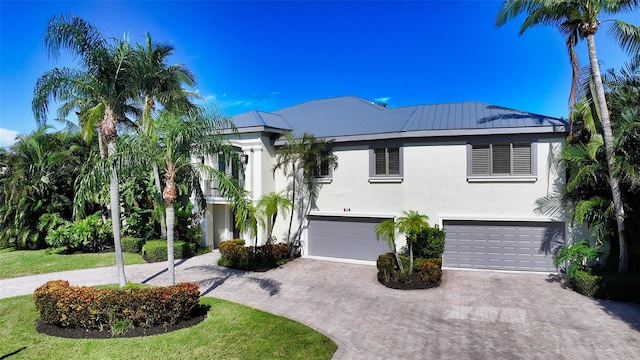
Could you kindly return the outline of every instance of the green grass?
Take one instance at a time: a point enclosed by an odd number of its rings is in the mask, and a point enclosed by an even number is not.
[[[0,250],[0,278],[6,278],[39,274],[52,272],[110,266],[115,265],[115,257],[114,253],[87,254],[62,255],[58,254],[47,254],[45,250],[37,250],[15,251],[8,249]],[[139,254],[127,253],[123,253],[125,265],[145,263],[145,262]]]
[[[207,297],[200,300],[203,304],[211,306],[206,320],[195,326],[160,335],[136,338],[90,340],[58,338],[38,333],[35,329],[34,322],[38,316],[31,296],[21,296],[0,300],[0,358],[12,353],[17,352],[8,358],[12,360],[27,359],[210,359],[330,359],[337,348],[335,343],[323,335],[301,324],[291,320],[227,301]]]

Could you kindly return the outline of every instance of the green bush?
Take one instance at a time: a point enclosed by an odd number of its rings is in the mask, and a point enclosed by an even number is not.
[[[129,237],[140,238],[145,240],[152,239],[156,234],[155,225],[153,221],[154,210],[150,209],[144,209],[134,206],[130,210],[130,212],[125,215],[122,222],[122,233]]]
[[[149,261],[154,262],[167,261],[167,240],[150,240],[145,242],[144,246],[142,248],[142,253]],[[181,241],[174,241],[174,258],[178,259],[190,257],[195,253],[195,245]]]
[[[421,258],[435,258],[442,257],[444,250],[446,233],[437,227],[433,228],[425,228],[417,237],[416,242],[413,246],[415,256]]]
[[[105,329],[118,330],[125,324],[138,327],[151,327],[167,323],[172,325],[183,319],[189,319],[198,308],[200,294],[198,285],[194,283],[183,283],[166,287],[159,287],[120,289],[116,290],[110,289],[97,290],[91,287],[71,287],[67,281],[57,280],[48,282],[34,291],[34,299],[36,308],[42,321],[55,326],[94,329]]]
[[[568,268],[578,268],[586,271],[590,268],[594,267],[597,263],[598,258],[602,255],[602,250],[591,244],[586,240],[575,241],[573,244],[567,246],[563,246],[554,260],[554,264],[558,266],[565,262],[568,262]]]
[[[111,244],[111,221],[103,221],[100,213],[98,212],[83,219],[73,222],[64,221],[55,227],[48,230],[45,240],[50,247],[66,247],[68,253],[78,250],[93,252],[99,251],[106,245]]]
[[[241,239],[234,239],[232,240],[224,241],[219,244],[219,249],[221,256],[218,262],[219,265],[239,269],[257,271],[264,271],[278,266],[289,260],[289,249],[287,245],[282,243],[272,244],[268,244],[256,247],[244,247],[245,241]]]
[[[132,253],[137,253],[141,252],[142,248],[145,244],[145,240],[143,238],[129,237],[125,237],[121,238],[121,243],[122,251]]]
[[[585,271],[575,266],[568,272],[569,280],[573,290],[586,296],[602,299],[640,303],[640,274],[636,273],[626,274],[611,273],[595,274]]]

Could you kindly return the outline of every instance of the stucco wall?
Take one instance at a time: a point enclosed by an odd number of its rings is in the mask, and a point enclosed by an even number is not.
[[[549,216],[536,213],[536,200],[553,192],[556,186],[562,184],[562,179],[553,168],[553,157],[558,155],[564,141],[562,137],[538,139],[537,150],[537,177],[536,181],[518,182],[505,181],[495,182],[469,182],[467,178],[467,139],[456,141],[404,141],[403,152],[404,177],[401,183],[370,183],[369,178],[369,145],[334,146],[334,154],[338,156],[338,167],[333,173],[332,181],[321,185],[317,202],[317,211],[347,215],[366,214],[401,216],[402,210],[415,210],[428,216],[430,225],[441,224],[443,219],[550,220]],[[278,217],[274,233],[279,239],[286,239],[288,220]],[[275,187],[277,191],[286,189],[291,186],[291,181],[278,171],[275,181]],[[294,218],[293,232],[299,227]],[[306,237],[303,232],[302,239],[304,244]]]

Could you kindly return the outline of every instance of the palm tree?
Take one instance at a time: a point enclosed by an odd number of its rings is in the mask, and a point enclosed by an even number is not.
[[[414,260],[413,255],[413,243],[417,241],[417,235],[429,226],[427,222],[428,218],[426,215],[422,215],[412,209],[407,211],[403,211],[403,215],[397,219],[397,227],[400,233],[406,234],[410,255],[410,273],[413,272],[413,264]]]
[[[387,219],[375,226],[375,230],[376,236],[378,240],[382,239],[387,241],[389,247],[393,253],[399,268],[400,272],[404,272],[404,268],[396,249],[395,237],[396,229],[396,225],[393,219]]]
[[[70,51],[79,61],[79,69],[64,68],[48,71],[39,78],[36,84],[32,105],[36,120],[40,123],[46,122],[49,101],[53,99],[64,103],[60,109],[68,112],[75,108],[80,112],[79,117],[90,124],[97,124],[100,140],[104,142],[109,157],[116,156],[117,125],[118,121],[124,119],[131,110],[127,102],[136,94],[131,65],[131,47],[125,42],[121,41],[111,46],[96,27],[76,16],[53,16],[49,21],[45,35],[45,43],[51,55],[57,57],[61,48]],[[120,238],[119,182],[117,170],[113,162],[110,180],[110,206],[119,283],[121,287],[126,285],[126,280]]]
[[[184,114],[163,110],[155,121],[156,135],[151,138],[143,136],[132,136],[123,153],[123,162],[134,166],[147,165],[159,159],[163,160],[157,164],[162,167],[165,176],[162,194],[166,213],[167,235],[168,269],[171,284],[175,284],[174,259],[174,245],[175,206],[178,196],[179,180],[183,181],[194,194],[199,203],[198,209],[205,209],[205,198],[199,183],[202,176],[217,180],[222,195],[231,199],[236,213],[247,213],[246,190],[238,188],[237,183],[223,172],[192,160],[198,159],[206,155],[222,153],[239,163],[239,158],[233,147],[224,140],[223,130],[232,127],[228,120],[219,118],[214,114],[201,109],[195,109]]]
[[[85,161],[90,150],[77,135],[64,131],[56,133],[47,133],[48,127],[42,126],[27,136],[23,136],[7,151],[2,153],[0,161],[0,245],[12,245],[18,248],[39,248],[44,246],[46,233],[38,228],[38,223],[41,216],[55,213],[66,219],[70,219],[72,215],[72,201],[75,191],[73,181],[79,174],[83,161]]]
[[[290,131],[284,134],[286,141],[280,152],[272,169],[274,177],[277,170],[281,169],[285,172],[290,166],[291,170],[290,175],[292,177],[291,200],[294,208],[296,205],[297,183],[297,179],[301,174],[301,180],[309,197],[307,204],[308,209],[301,214],[301,220],[306,215],[317,197],[317,185],[316,178],[320,164],[324,162],[328,167],[336,169],[337,165],[337,156],[327,151],[332,142],[324,139],[318,139],[309,133],[304,133],[302,138],[298,139]],[[291,231],[294,214],[293,210],[290,216],[287,239],[288,246],[291,241]],[[300,230],[302,224],[302,220],[299,227]],[[299,229],[297,234],[300,235]]]
[[[290,210],[293,206],[292,202],[286,198],[284,192],[277,193],[273,192],[266,195],[261,198],[257,205],[259,219],[262,227],[268,230],[267,239],[268,243],[272,241],[273,228],[279,212],[284,216],[288,210]]]
[[[175,49],[172,45],[153,43],[151,36],[148,32],[144,46],[138,43],[135,53],[134,62],[140,89],[139,99],[141,100],[140,108],[140,116],[136,123],[136,129],[141,136],[151,136],[155,130],[154,119],[157,114],[156,103],[160,103],[165,110],[189,111],[195,107],[191,102],[191,98],[201,98],[198,94],[184,90],[183,85],[192,86],[196,85],[195,77],[191,71],[181,64],[168,66],[167,60],[173,53]],[[157,162],[151,163],[158,198],[162,199],[162,186]],[[161,237],[166,240],[167,231],[164,217],[160,215]],[[164,211],[159,207],[159,212],[164,215]]]
[[[620,251],[618,272],[626,274],[628,265],[628,257],[627,244],[625,238],[625,216],[620,187],[619,180],[615,173],[616,165],[613,134],[596,50],[595,37],[601,23],[607,20],[599,20],[600,15],[619,13],[632,10],[639,5],[637,0],[569,0],[565,1],[553,0],[506,0],[497,15],[496,24],[501,27],[508,21],[523,13],[527,15],[520,29],[520,35],[532,27],[538,25],[551,25],[557,27],[565,37],[573,69],[572,85],[570,97],[570,109],[573,109],[579,76],[579,66],[577,57],[574,50],[579,40],[586,39],[588,44],[591,78],[594,83],[597,103],[602,126],[609,182],[615,213]],[[640,30],[633,26],[617,20],[614,24],[611,32],[627,51],[636,52],[640,49]]]

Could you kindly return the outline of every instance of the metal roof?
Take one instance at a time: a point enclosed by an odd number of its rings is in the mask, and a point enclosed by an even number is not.
[[[451,135],[534,132],[538,133],[551,132],[567,132],[565,120],[478,102],[466,102],[386,108],[354,96],[344,96],[310,101],[269,113],[254,111],[234,116],[233,120],[237,128],[256,126],[266,126],[293,131],[297,135],[301,135],[306,131],[318,137],[361,139],[408,137],[415,133],[425,137],[430,134]]]

